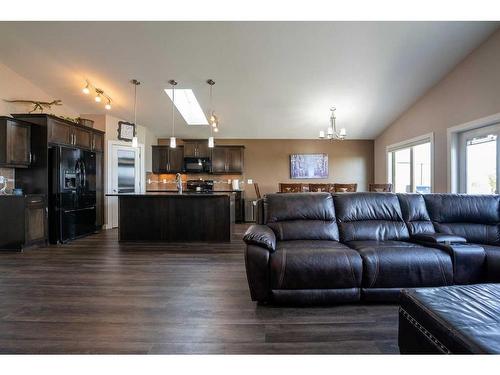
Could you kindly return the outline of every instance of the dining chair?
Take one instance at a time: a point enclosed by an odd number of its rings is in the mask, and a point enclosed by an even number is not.
[[[357,183],[347,184],[340,184],[336,183],[334,184],[333,185],[333,191],[336,192],[356,192],[357,190]]]
[[[390,183],[382,184],[378,184],[372,183],[374,184],[369,184],[369,191],[372,192],[392,192],[392,184]]]
[[[282,193],[294,193],[303,192],[303,184],[299,183],[279,183],[279,192]]]
[[[312,183],[310,184],[309,185],[309,192],[330,192],[331,190],[331,184],[316,183]]]
[[[257,199],[261,199],[261,195],[260,190],[258,184],[259,183],[253,183]]]

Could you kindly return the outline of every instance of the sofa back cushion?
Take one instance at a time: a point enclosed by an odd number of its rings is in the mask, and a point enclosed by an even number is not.
[[[334,195],[334,202],[339,229],[341,241],[345,242],[350,241],[374,240],[378,241],[387,240],[409,240],[409,232],[403,220],[400,206],[398,198],[395,194],[389,193],[353,193],[351,194],[342,194]]]
[[[264,214],[264,221],[275,233],[277,240],[339,240],[339,234],[335,216],[335,212],[332,197],[330,193],[288,193],[286,194],[268,194],[263,198]]]
[[[476,195],[454,194],[430,194],[428,195],[423,195],[430,218],[434,226],[436,232],[454,234],[466,238],[468,242],[472,242],[496,245],[500,244],[500,196],[496,195]]]
[[[435,230],[427,210],[424,198],[419,194],[397,194],[399,201],[404,221],[406,224],[410,235],[413,235],[421,233],[435,233]]]

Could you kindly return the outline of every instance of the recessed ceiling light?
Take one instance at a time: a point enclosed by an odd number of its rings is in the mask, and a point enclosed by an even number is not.
[[[188,125],[209,125],[205,115],[198,102],[192,90],[190,89],[175,89],[175,101],[174,103],[176,107],[181,114]],[[164,89],[165,92],[169,97],[172,101],[172,89]]]

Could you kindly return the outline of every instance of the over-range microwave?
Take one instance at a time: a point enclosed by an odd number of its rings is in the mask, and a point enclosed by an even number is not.
[[[187,173],[210,173],[211,171],[211,162],[209,158],[199,158],[187,157],[185,158],[184,159],[184,168]]]

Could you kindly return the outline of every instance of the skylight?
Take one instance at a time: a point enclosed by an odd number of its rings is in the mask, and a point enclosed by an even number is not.
[[[181,114],[188,125],[209,125],[205,115],[198,102],[192,90],[190,89],[175,89],[175,101],[174,103],[177,109]],[[172,101],[172,89],[164,89],[165,92],[169,97]]]

